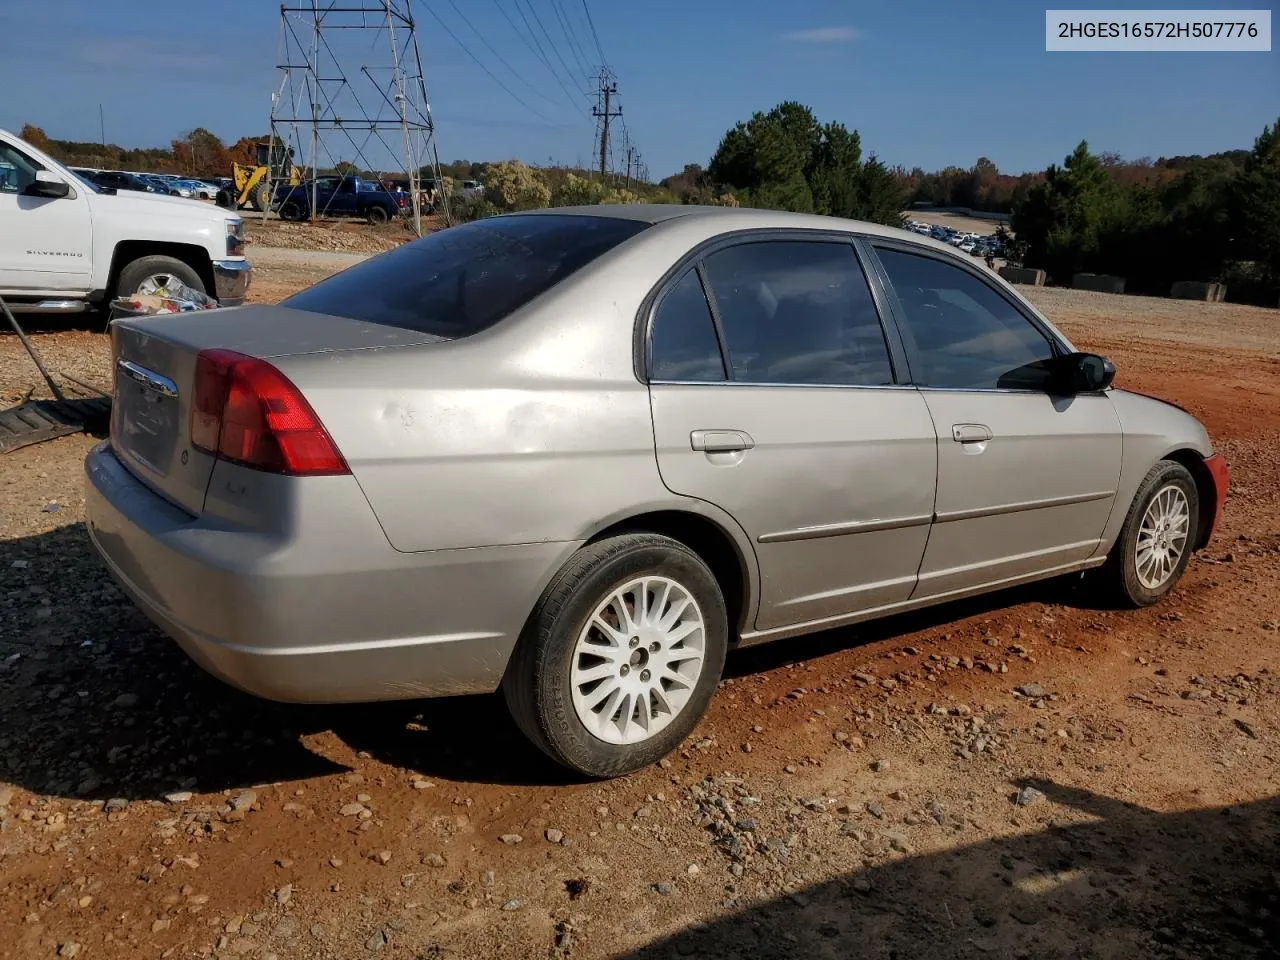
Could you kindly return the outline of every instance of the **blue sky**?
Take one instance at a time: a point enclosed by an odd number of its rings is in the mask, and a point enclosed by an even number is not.
[[[587,0],[605,55],[617,76],[625,122],[654,179],[677,171],[687,162],[706,163],[724,132],[735,122],[788,98],[805,102],[824,120],[837,120],[861,132],[865,150],[910,167],[968,166],[985,154],[1007,173],[1039,168],[1059,160],[1081,139],[1129,157],[1200,153],[1250,145],[1264,124],[1280,116],[1280,53],[1190,54],[1069,54],[1044,52],[1044,6],[1017,0],[961,3],[740,0]],[[160,145],[187,128],[204,125],[228,141],[266,130],[276,73],[279,6],[262,0],[225,0],[212,6],[181,0],[64,0],[48,8],[12,4],[0,17],[0,124],[12,130],[32,121],[57,138],[95,140],[101,101],[109,140],[126,145]],[[591,163],[594,130],[584,69],[597,63],[581,0],[413,0],[442,160],[520,158],[529,162]],[[559,80],[526,41],[521,14],[528,20]],[[350,76],[371,53],[340,47]],[[472,59],[472,54],[535,112],[521,105]],[[1231,8],[1240,4],[1196,0],[1198,8]],[[538,31],[534,11],[554,45]]]

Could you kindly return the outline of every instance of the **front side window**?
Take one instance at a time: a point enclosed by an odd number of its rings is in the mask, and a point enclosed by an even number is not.
[[[645,222],[613,217],[537,214],[486,218],[439,231],[343,271],[283,301],[287,307],[413,330],[449,339],[468,336],[488,328],[648,226]]]
[[[705,270],[718,308],[733,380],[767,384],[876,386],[894,383],[893,372],[882,327],[863,272],[850,243],[788,240],[745,243],[713,253],[705,261]]]
[[[1047,389],[1051,380],[1047,363],[1055,354],[1050,340],[998,292],[964,269],[931,257],[882,248],[876,250],[903,310],[903,336],[912,350],[912,377],[921,386],[950,389]]]
[[[650,335],[649,374],[651,379],[663,381],[704,382],[725,380],[721,353],[708,303],[696,270],[691,269],[662,296],[654,311]]]
[[[20,151],[5,143],[0,142],[0,192],[9,193],[20,193],[35,181],[35,172],[43,168]]]

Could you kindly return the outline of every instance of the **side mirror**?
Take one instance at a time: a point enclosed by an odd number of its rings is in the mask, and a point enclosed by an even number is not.
[[[22,191],[24,196],[48,198],[64,198],[70,193],[70,185],[49,171],[40,170],[35,172],[35,180]]]
[[[1116,372],[1114,364],[1107,358],[1091,353],[1078,352],[1058,358],[1055,386],[1064,393],[1073,394],[1095,392],[1103,390],[1110,386],[1114,379]]]

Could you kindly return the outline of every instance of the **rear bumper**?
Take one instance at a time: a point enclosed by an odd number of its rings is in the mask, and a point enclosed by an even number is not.
[[[220,306],[239,306],[245,301],[252,276],[253,268],[247,259],[213,261],[215,288],[213,295],[218,301]]]
[[[86,519],[91,540],[114,577],[142,611],[208,672],[251,694],[278,701],[321,703],[368,701],[490,692],[498,687],[516,639],[541,589],[576,545],[557,543],[402,554],[390,547],[352,477],[271,479],[273,483],[288,482],[305,491],[288,506],[288,531],[252,530],[215,517],[193,518],[144,486],[103,442],[86,459]]]
[[[1213,483],[1215,497],[1213,518],[1203,538],[1203,543],[1207,544],[1214,534],[1221,519],[1222,514],[1229,487],[1229,470],[1224,458],[1217,452],[1204,460],[1204,464],[1208,471]]]

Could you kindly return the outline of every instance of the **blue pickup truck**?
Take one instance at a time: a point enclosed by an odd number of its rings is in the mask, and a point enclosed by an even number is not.
[[[401,215],[408,202],[408,194],[383,190],[377,183],[352,176],[320,176],[314,180],[315,216],[360,216],[374,224],[383,223]],[[283,220],[310,220],[314,181],[307,180],[295,186],[281,185],[276,189],[275,206]]]

